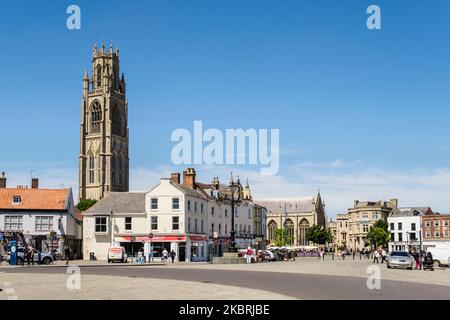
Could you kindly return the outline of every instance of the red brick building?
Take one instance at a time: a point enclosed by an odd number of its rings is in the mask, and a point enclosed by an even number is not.
[[[433,214],[427,214],[422,216],[422,238],[425,243],[430,241],[435,242],[450,242],[450,214],[441,214],[435,213]]]

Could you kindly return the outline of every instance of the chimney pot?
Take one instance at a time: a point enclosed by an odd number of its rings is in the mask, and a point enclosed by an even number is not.
[[[185,171],[183,171],[183,184],[191,188],[195,189],[196,187],[195,179],[196,175],[195,169],[193,168],[189,168]]]
[[[3,172],[1,173],[0,182],[0,189],[2,189],[6,188],[6,179],[7,181],[5,174],[5,172]]]
[[[171,173],[171,180],[172,182],[180,184],[180,173]]]
[[[38,189],[39,185],[39,179],[37,178],[32,178],[31,188],[34,189]]]

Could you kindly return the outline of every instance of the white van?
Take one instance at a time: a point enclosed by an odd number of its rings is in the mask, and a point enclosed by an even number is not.
[[[427,251],[431,253],[433,257],[434,264],[437,268],[438,267],[445,265],[449,265],[450,261],[450,247],[432,247],[427,249]]]
[[[125,263],[128,261],[128,257],[125,248],[121,246],[113,246],[108,249],[108,263],[115,262],[113,261],[118,261],[124,263]]]

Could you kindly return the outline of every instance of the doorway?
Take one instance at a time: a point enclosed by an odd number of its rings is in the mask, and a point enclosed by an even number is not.
[[[186,260],[186,244],[184,243],[180,243],[178,246],[178,261],[183,262]]]

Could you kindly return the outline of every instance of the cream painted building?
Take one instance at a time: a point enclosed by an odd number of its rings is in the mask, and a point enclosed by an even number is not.
[[[288,245],[299,246],[304,246],[309,245],[309,241],[306,240],[306,233],[312,225],[326,226],[325,215],[325,205],[322,201],[320,191],[315,197],[284,200],[262,200],[254,201],[259,205],[265,207],[267,211],[267,241],[270,243],[274,243],[275,229],[284,229],[291,236],[292,242]]]
[[[336,244],[338,248],[351,248],[350,241],[350,214],[337,214],[336,217],[336,234],[337,232],[336,240]]]
[[[147,258],[153,252],[153,258],[160,259],[163,249],[176,251],[178,261],[205,261],[213,254],[217,256],[221,255],[229,244],[231,228],[231,205],[217,201],[219,196],[223,198],[228,191],[226,186],[220,184],[218,178],[214,178],[211,184],[204,184],[196,181],[196,172],[192,167],[183,172],[183,182],[179,173],[172,173],[171,178],[162,178],[158,184],[147,193],[127,193],[111,192],[84,213],[84,251],[86,260],[93,253],[98,260],[106,260],[107,248],[113,244],[124,246],[129,253],[135,253],[142,248]],[[249,245],[253,246],[254,242],[253,231],[253,203],[251,199],[250,190],[247,184],[242,190],[241,197],[249,199],[248,203],[236,207],[235,216],[236,244],[238,248],[245,248]]]
[[[367,235],[370,228],[377,220],[382,219],[385,221],[394,208],[398,207],[398,199],[392,199],[389,201],[371,201],[361,202],[355,199],[353,207],[348,209],[349,236],[350,246],[353,250],[361,250],[367,246]]]

